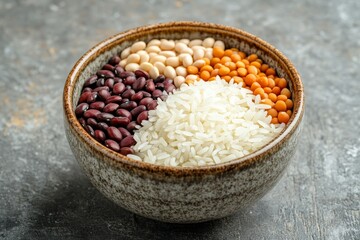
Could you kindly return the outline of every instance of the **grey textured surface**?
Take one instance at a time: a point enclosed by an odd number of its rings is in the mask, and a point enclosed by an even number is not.
[[[128,239],[360,239],[360,113],[359,100],[360,86],[358,76],[360,61],[360,2],[356,0],[340,1],[331,0],[299,1],[210,1],[107,1],[103,3],[98,1],[1,0],[0,5],[0,226],[0,239],[75,239],[79,238]],[[163,22],[171,20],[196,20],[220,23],[241,28],[258,36],[271,43],[291,59],[303,77],[306,93],[306,118],[297,153],[279,184],[261,200],[249,208],[225,219],[194,225],[177,225],[161,223],[139,217],[120,208],[109,201],[93,188],[76,163],[65,138],[62,120],[62,89],[66,76],[77,59],[94,44],[108,36],[129,28],[150,23]]]

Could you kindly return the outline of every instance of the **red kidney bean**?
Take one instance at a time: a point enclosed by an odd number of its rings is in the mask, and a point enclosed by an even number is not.
[[[132,116],[131,114],[128,110],[124,109],[119,109],[116,111],[116,115],[121,117],[125,117],[129,118],[130,122],[132,118]]]
[[[158,89],[154,90],[152,93],[152,97],[156,99],[157,98],[163,95],[162,91]]]
[[[85,103],[82,103],[80,104],[76,107],[75,112],[76,116],[80,117],[81,116],[82,116],[85,111],[89,109],[89,104]]]
[[[166,100],[168,96],[169,95],[163,95],[159,97],[162,101],[166,101]]]
[[[126,128],[120,127],[118,128],[121,133],[123,137],[131,136],[131,134]]]
[[[124,138],[123,138],[120,143],[121,148],[125,147],[129,147],[135,145],[136,143],[136,142],[133,137],[134,136],[128,136]]]
[[[153,101],[147,104],[147,109],[150,110],[155,110],[158,104],[156,100],[151,100]]]
[[[146,84],[146,79],[144,77],[140,77],[132,84],[132,88],[136,91],[138,91],[142,89]]]
[[[104,85],[105,81],[105,79],[103,78],[101,78],[97,80],[96,85],[98,87],[100,87]]]
[[[122,147],[120,150],[120,154],[125,155],[125,156],[129,154],[134,154],[134,150],[132,148],[128,147]]]
[[[100,70],[97,72],[97,76],[99,77],[106,78],[114,78],[115,76],[113,72],[108,70]]]
[[[120,96],[118,96],[114,95],[116,96],[111,96],[107,98],[105,102],[106,104],[111,103],[120,103],[122,99]]]
[[[163,81],[165,80],[165,76],[163,75],[159,75],[155,80],[154,78],[154,83],[164,82]]]
[[[78,103],[82,103],[87,101],[87,98],[93,93],[88,91],[87,91],[83,93],[80,95],[80,97]]]
[[[119,76],[120,78],[124,79],[130,76],[134,76],[136,75],[132,72],[128,71],[124,71],[120,73]]]
[[[127,130],[131,132],[136,129],[137,124],[138,125],[136,121],[133,121],[129,123],[126,128],[127,128]]]
[[[123,103],[131,101],[127,98],[123,98],[120,103],[120,104]]]
[[[97,92],[93,92],[88,96],[87,101],[87,103],[91,103],[95,102],[98,97],[98,93]]]
[[[155,85],[152,79],[148,80],[147,81],[147,82],[145,86],[146,91],[149,92],[153,92],[155,89]]]
[[[82,91],[82,93],[89,91],[92,92],[93,91],[92,88],[88,87],[85,87]]]
[[[175,90],[175,86],[172,84],[166,84],[164,89],[165,89],[166,92],[169,93],[174,91]]]
[[[122,136],[120,131],[115,127],[109,126],[111,127],[108,127],[107,131],[109,138],[110,138],[118,142],[120,142],[122,140]]]
[[[86,121],[87,125],[89,125],[93,128],[96,128],[97,126],[97,121],[93,118],[88,118]]]
[[[143,92],[141,91],[139,92],[138,92],[133,95],[132,95],[130,99],[133,101],[140,101],[143,97]]]
[[[119,106],[119,104],[114,103],[110,103],[108,104],[103,108],[103,112],[108,113],[109,113],[113,112],[117,110]]]
[[[105,64],[102,68],[104,70],[114,71],[115,67],[113,65],[109,64]]]
[[[126,98],[130,99],[135,93],[136,92],[132,89],[127,89],[127,90],[123,92],[121,96],[123,97],[121,98]]]
[[[106,90],[109,91],[109,87],[107,86],[102,86],[98,87],[91,91],[96,92],[98,92],[102,90]]]
[[[146,71],[139,69],[134,72],[136,77],[138,78],[140,77],[144,77],[145,79],[149,79],[149,75]]]
[[[125,91],[125,87],[124,83],[116,83],[113,87],[113,94],[119,95],[123,93]]]
[[[78,120],[80,124],[84,127],[86,126],[86,122],[84,118],[79,118]]]
[[[123,82],[123,79],[119,78],[120,77],[115,77],[114,80],[114,84],[121,82]]]
[[[124,70],[121,66],[116,66],[114,72],[116,76],[121,77],[120,74],[125,71]]]
[[[140,113],[146,110],[146,107],[143,105],[141,105],[137,107],[133,109],[132,109],[130,113],[131,113],[133,117],[137,117]]]
[[[106,139],[106,134],[101,130],[95,130],[94,135],[95,139],[99,141],[100,142],[104,142]]]
[[[145,106],[154,100],[150,97],[147,97],[142,99],[141,100],[139,103],[139,105],[144,105]]]
[[[101,99],[105,100],[111,96],[110,92],[107,90],[103,89],[104,90],[100,90],[98,93],[98,94],[101,98]]]
[[[115,66],[115,65],[119,64],[120,60],[121,60],[120,57],[115,55],[116,56],[111,57],[109,61],[107,62],[110,64]]]
[[[87,125],[86,124],[85,129],[93,138],[94,136],[94,132],[93,128],[89,125]]]
[[[131,85],[136,81],[136,77],[134,76],[130,76],[126,77],[123,81],[123,83],[127,85]]]
[[[105,103],[100,101],[97,101],[90,104],[90,106],[91,109],[96,109],[100,111],[102,111],[103,107],[104,109]]]
[[[98,122],[97,127],[97,128],[101,130],[106,131],[107,128],[109,127],[107,123],[103,122]]]
[[[97,115],[97,120],[101,122],[110,122],[111,119],[114,118],[114,115],[113,115],[109,113],[101,113]]]
[[[119,106],[122,108],[128,110],[130,110],[136,107],[137,107],[137,103],[134,101],[131,101],[123,103]]]
[[[111,119],[110,124],[114,126],[126,126],[130,123],[130,119],[127,117],[115,117]]]
[[[105,146],[109,148],[114,151],[118,152],[120,151],[120,147],[118,143],[113,140],[109,139],[108,139],[106,140],[105,141]]]
[[[113,78],[110,78],[106,79],[105,83],[103,84],[109,88],[109,91],[111,88],[112,90],[115,83],[115,80]]]
[[[163,83],[156,83],[155,85],[156,89],[163,91],[165,86]]]
[[[142,124],[140,123],[144,120],[147,120],[148,118],[148,111],[144,111],[140,113],[137,117],[137,123],[140,124]]]
[[[163,85],[172,84],[173,84],[173,79],[169,78],[166,78],[163,83],[165,84]]]
[[[98,78],[97,75],[93,75],[91,76],[85,81],[84,86],[85,87],[92,85],[96,83]]]
[[[88,110],[82,115],[86,118],[96,118],[98,114],[102,113],[98,110],[94,109],[90,109]]]
[[[146,98],[153,96],[150,94],[152,93],[150,93],[146,91],[140,91],[143,92],[143,97]]]

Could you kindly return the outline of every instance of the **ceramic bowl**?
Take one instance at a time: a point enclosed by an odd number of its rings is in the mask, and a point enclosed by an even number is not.
[[[99,43],[80,58],[69,74],[65,84],[63,97],[64,117],[66,135],[70,146],[78,162],[94,186],[108,198],[120,206],[132,212],[145,217],[167,222],[182,223],[201,222],[224,217],[230,215],[254,202],[259,199],[277,183],[295,152],[304,110],[303,87],[300,77],[292,63],[280,52],[269,44],[255,36],[236,28],[215,24],[195,22],[170,22],[131,29],[111,37]],[[193,39],[199,38],[203,39],[209,36],[225,42],[227,47],[236,47],[248,54],[255,53],[277,71],[278,75],[287,79],[293,95],[294,108],[290,121],[282,133],[271,142],[256,152],[236,160],[218,165],[186,168],[155,165],[130,159],[105,147],[92,138],[83,128],[78,121],[74,113],[84,81],[92,74],[96,72],[113,55],[119,53],[134,42],[141,40],[146,42],[154,38],[180,39],[184,38]]]

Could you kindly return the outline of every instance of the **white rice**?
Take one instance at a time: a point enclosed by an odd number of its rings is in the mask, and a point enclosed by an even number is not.
[[[159,99],[157,109],[149,111],[149,120],[143,122],[141,128],[135,131],[134,138],[137,142],[134,148],[136,154],[127,156],[137,160],[160,165],[181,166],[185,167],[217,164],[227,162],[242,157],[259,149],[269,142],[284,129],[285,124],[271,124],[271,116],[267,116],[266,109],[271,107],[260,103],[260,97],[253,95],[252,91],[242,88],[242,84],[230,83],[217,77],[215,81],[207,82],[197,81],[192,85],[183,84],[179,89],[170,94],[165,102]]]

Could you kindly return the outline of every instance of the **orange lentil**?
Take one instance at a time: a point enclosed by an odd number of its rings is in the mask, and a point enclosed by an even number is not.
[[[220,63],[220,62],[216,64],[215,63],[214,69],[218,69],[222,67],[224,65]]]
[[[187,79],[186,78],[185,83],[189,85],[194,83],[195,82],[191,79]]]
[[[274,75],[267,75],[268,78],[274,79],[275,78]]]
[[[286,103],[282,100],[277,100],[275,104],[274,108],[279,111],[286,111],[287,109]]]
[[[276,102],[277,100],[277,95],[273,93],[269,93],[268,96],[271,101]]]
[[[245,64],[241,61],[237,61],[236,64],[237,68],[245,68]]]
[[[272,108],[267,110],[268,114],[269,115],[273,117],[277,117],[278,113],[278,111],[276,109]]]
[[[235,76],[233,78],[235,83],[239,83],[243,82],[243,79],[241,77]]]
[[[231,62],[231,58],[227,56],[223,56],[225,57],[222,57],[220,62],[223,64],[225,64],[227,62]]]
[[[275,70],[272,68],[268,68],[265,73],[266,73],[267,76],[271,75],[275,75]]]
[[[268,85],[268,78],[266,77],[261,77],[259,80],[259,82],[262,88],[263,87],[267,87]]]
[[[239,76],[244,77],[247,75],[247,69],[245,68],[238,68],[237,71],[239,75]]]
[[[257,82],[253,82],[251,86],[251,89],[254,93],[255,89],[260,88],[261,88],[260,84]]]
[[[284,95],[281,94],[277,96],[277,100],[281,100],[285,102],[287,99],[288,98]]]
[[[254,66],[250,66],[252,65],[248,66],[248,68],[247,69],[250,74],[258,75],[257,74],[258,72],[256,67]]]
[[[198,72],[198,68],[194,66],[188,66],[187,69],[187,73],[190,74],[197,74]]]
[[[236,62],[241,60],[241,56],[237,53],[236,54],[232,54],[230,57],[233,62],[236,63]]]
[[[270,105],[271,107],[274,106],[274,102],[273,102],[269,99],[263,99],[261,103],[264,104]]]
[[[272,124],[278,124],[279,122],[277,117],[273,117],[271,121]]]
[[[245,78],[245,82],[247,86],[251,86],[253,82],[257,81],[256,80],[256,76],[253,74],[247,74]]]
[[[217,78],[214,76],[212,77],[211,77],[207,80],[209,81],[213,81]]]
[[[287,99],[285,102],[286,105],[288,110],[292,109],[293,105],[293,101],[291,99]]]
[[[260,69],[262,72],[266,72],[266,71],[269,67],[270,66],[266,64],[262,64],[260,68]]]
[[[222,76],[226,76],[230,71],[230,69],[228,67],[224,66],[223,66],[219,68],[219,75]]]
[[[263,88],[259,87],[261,88],[257,88],[253,91],[254,95],[260,95],[260,96],[264,94],[264,92]]]
[[[292,111],[291,110],[287,110],[286,112],[290,117],[292,115]]]
[[[281,123],[286,123],[284,124],[288,123],[290,116],[285,112],[281,111],[280,113],[279,111],[278,117],[278,121]]]
[[[275,85],[278,86],[278,84],[280,80],[281,79],[277,77],[275,78],[274,79]]]
[[[226,80],[228,83],[231,79],[231,77],[227,75],[225,76],[223,76],[222,79]]]
[[[244,52],[240,51],[238,53],[242,59],[246,58],[246,54]]]
[[[268,87],[273,88],[275,87],[275,81],[271,78],[268,77],[268,83],[269,81],[268,86]]]
[[[205,65],[209,65],[210,63],[210,59],[206,58],[203,58],[201,59],[205,61]]]
[[[249,65],[249,61],[246,59],[245,59],[240,60],[246,65],[244,66],[248,66]]]
[[[224,56],[226,56],[231,57],[229,56],[233,55],[233,51],[230,49],[228,49],[224,51]]]
[[[236,53],[238,53],[240,51],[236,48],[233,48],[229,49]]]
[[[275,87],[272,89],[272,93],[277,94],[275,95],[279,95],[281,90],[280,89],[279,87]]]
[[[278,85],[281,89],[286,88],[287,84],[286,80],[284,78],[280,78],[280,79],[277,85]]]
[[[201,71],[200,75],[201,79],[205,80],[206,81],[210,78],[210,74],[209,71],[203,70],[205,71]]]
[[[220,70],[217,69],[213,69],[215,70],[211,71],[211,77],[216,77],[218,75],[218,71]]]
[[[231,71],[229,74],[229,76],[234,77],[234,76],[238,76],[238,72],[235,70]]]
[[[211,72],[213,69],[213,67],[209,65],[203,65],[205,66],[201,67],[200,71],[203,72],[201,71],[206,71]]]
[[[210,61],[211,66],[215,66],[218,62],[219,64],[221,60],[219,60],[221,59],[217,57],[213,57]]]
[[[285,95],[288,99],[289,98],[291,97],[291,93],[289,89],[287,88],[283,88],[281,91],[281,95]]]
[[[250,61],[248,62],[252,62],[256,60],[257,58],[258,60],[258,56],[256,54],[252,54],[250,55],[249,55],[247,59]]]
[[[258,58],[258,59],[255,60],[255,62],[259,62],[261,66],[261,64],[264,62],[262,60]]]
[[[222,58],[224,55],[224,50],[222,48],[218,47],[214,47],[213,50],[213,56],[217,58]]]
[[[268,94],[272,93],[272,89],[269,87],[264,87],[265,94],[266,93]]]
[[[236,64],[235,63],[230,61],[231,62],[226,62],[224,65],[230,69],[231,71],[236,70]]]
[[[250,63],[251,66],[255,66],[256,68],[260,69],[261,65],[262,64],[256,61],[254,61]]]

